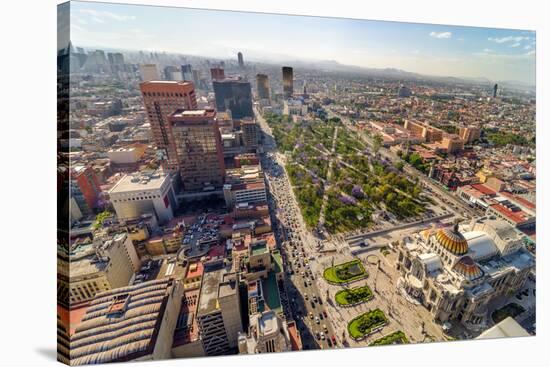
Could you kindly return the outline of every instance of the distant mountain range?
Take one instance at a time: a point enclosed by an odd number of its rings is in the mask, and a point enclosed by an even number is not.
[[[314,61],[308,62],[297,60],[287,63],[295,65],[302,65],[316,68],[327,71],[353,72],[370,76],[386,77],[394,79],[417,80],[428,80],[446,83],[455,83],[459,84],[463,83],[472,84],[492,86],[496,83],[505,88],[534,91],[536,86],[521,81],[511,80],[493,80],[483,77],[463,77],[441,76],[427,75],[403,70],[395,68],[370,68],[351,65],[340,64],[339,62],[332,60]]]

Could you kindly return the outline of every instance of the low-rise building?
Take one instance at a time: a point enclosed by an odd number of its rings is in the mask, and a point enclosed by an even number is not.
[[[300,99],[286,99],[283,103],[283,115],[287,115],[304,116],[307,114],[308,108],[307,110],[307,105]]]
[[[230,184],[224,185],[223,191],[227,207],[231,209],[235,207],[235,205],[243,204],[264,203],[267,201],[265,182],[254,182],[252,183]]]
[[[480,136],[481,130],[479,127],[473,126],[468,126],[466,127],[461,127],[459,130],[459,135],[462,140],[466,143],[471,143],[477,140],[479,140]]]
[[[141,215],[149,213],[156,215],[159,223],[163,224],[173,219],[174,216],[173,211],[176,207],[176,200],[170,175],[161,171],[146,173],[136,173],[123,176],[118,183],[113,186],[109,192],[111,202],[119,219],[124,220],[139,218]]]
[[[170,278],[164,278],[112,290],[98,294],[92,301],[75,333],[71,338],[71,362],[76,365],[99,364],[113,362],[159,360],[171,357],[173,336],[176,329],[183,293],[183,288],[180,283]]]
[[[69,280],[69,299],[71,305],[81,304],[94,298],[98,293],[121,287],[128,285],[135,273],[139,270],[141,263],[133,244],[127,233],[121,233],[116,235],[112,238],[100,244],[91,243],[79,245],[71,251],[70,255]]]

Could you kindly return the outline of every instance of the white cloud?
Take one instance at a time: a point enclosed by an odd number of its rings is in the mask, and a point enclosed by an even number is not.
[[[472,53],[476,56],[482,57],[486,59],[497,60],[517,60],[529,58],[535,54],[535,49],[528,52],[519,54],[517,53],[511,54],[495,53],[494,50],[488,49],[486,48],[479,52]]]
[[[123,21],[124,22],[130,20],[135,20],[136,18],[135,16],[125,15],[118,14],[107,11],[98,11],[91,9],[80,9],[79,12],[87,15],[91,16],[93,20],[99,23],[103,23],[107,20]]]
[[[103,15],[109,18],[119,21],[135,20],[137,18],[134,16],[122,15],[116,14],[111,12],[103,11]]]
[[[532,45],[529,44],[525,46],[524,49],[527,50],[531,49]]]
[[[432,31],[429,35],[432,37],[439,39],[448,39],[452,37],[452,33],[450,32],[434,32]]]
[[[508,43],[512,42],[517,43],[525,40],[529,40],[530,38],[531,37],[521,36],[507,36],[505,37],[498,38],[490,37],[488,39],[489,41],[498,43],[499,44]]]
[[[73,22],[72,24],[71,22],[70,28],[71,30],[75,30],[83,32],[87,31],[82,27],[78,25]]]
[[[518,47],[522,44],[518,42],[516,43],[515,43],[509,46],[514,48],[517,47]]]

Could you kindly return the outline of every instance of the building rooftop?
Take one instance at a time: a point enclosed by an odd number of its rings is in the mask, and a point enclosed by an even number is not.
[[[257,242],[251,245],[251,255],[258,255],[262,254],[267,253],[268,250],[267,245],[266,243],[262,241],[263,242]]]
[[[219,298],[234,294],[237,290],[238,284],[236,280],[235,274],[227,272],[226,268],[216,269],[217,270],[206,271],[203,276],[203,280],[201,286],[199,300],[197,310],[197,315],[205,315],[219,309]]]
[[[80,245],[73,249],[70,254],[70,263],[69,272],[71,278],[88,275],[93,275],[106,269],[109,263],[109,259],[107,257],[103,258],[99,257],[95,249],[95,245],[89,242],[88,244]]]
[[[158,80],[149,80],[151,81],[147,81],[140,83],[140,87],[145,87],[151,85],[167,85],[174,86],[178,85],[193,86],[194,84],[190,81],[178,81]],[[145,65],[148,66],[150,65]]]
[[[150,354],[151,348],[155,345],[165,309],[166,302],[170,294],[174,282],[170,279],[162,279],[142,283],[138,285],[120,288],[98,294],[91,304],[71,340],[71,362],[76,365],[93,364],[122,361],[133,359]]]
[[[194,278],[202,275],[204,271],[204,266],[201,261],[197,262],[196,262],[189,265],[187,272],[185,276],[186,279],[190,278]]]
[[[203,123],[213,119],[216,115],[216,111],[212,109],[199,109],[195,110],[183,109],[178,109],[169,116],[169,118],[175,126],[176,125],[187,124],[195,122],[196,123]]]
[[[272,310],[278,313],[282,312],[282,308],[280,298],[276,277],[274,272],[269,272],[267,278],[262,280],[262,288],[264,291],[265,303],[268,309]]]
[[[283,271],[283,265],[281,253],[277,250],[273,250],[275,251],[272,251],[272,259],[273,257],[275,267],[274,270],[275,273],[279,273]]]
[[[484,259],[495,255],[499,252],[494,242],[485,232],[479,231],[472,231],[470,232],[465,232],[464,237],[468,244],[468,251],[470,256],[475,260]]]
[[[515,211],[510,210],[505,206],[501,204],[494,204],[490,206],[492,208],[512,221],[517,224],[521,224],[527,221],[532,218],[528,214],[521,210]]]
[[[278,330],[278,322],[276,314],[273,312],[268,311],[261,314],[261,316],[259,320],[259,332],[263,335],[268,335]]]
[[[160,189],[169,176],[162,171],[154,171],[156,172],[142,173],[135,173],[123,176],[113,187],[109,192],[110,194],[114,194],[130,192],[134,191],[153,190]]]

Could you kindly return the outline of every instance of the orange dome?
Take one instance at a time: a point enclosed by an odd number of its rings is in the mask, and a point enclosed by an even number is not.
[[[466,240],[461,233],[456,230],[443,229],[439,229],[436,234],[436,238],[441,246],[442,246],[447,250],[451,252],[456,255],[462,255],[468,253],[468,245]]]
[[[482,271],[473,260],[470,256],[464,256],[454,265],[453,270],[464,276],[470,280],[473,280],[483,275]]]

